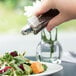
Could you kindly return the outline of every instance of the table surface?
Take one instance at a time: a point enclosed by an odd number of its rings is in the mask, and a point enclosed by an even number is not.
[[[5,53],[6,52],[10,52],[14,50],[16,50],[20,53],[27,51],[26,52],[26,56],[35,56],[36,54],[36,49],[38,44],[41,40],[40,36],[41,38],[41,35],[39,34],[36,35],[30,34],[26,36],[24,36],[17,34],[12,34],[14,35],[10,34],[11,35],[7,34],[9,35],[5,34],[7,35],[3,34],[5,35],[0,35],[0,53],[1,55]],[[58,40],[61,44],[63,49],[62,58],[63,61],[65,61],[65,60],[69,62],[75,62],[76,64],[76,32],[74,33],[71,32],[67,33],[68,32],[62,33],[64,32],[60,33],[58,31]]]
[[[63,66],[63,70],[60,71],[54,74],[50,75],[47,76],[76,76],[76,63],[66,62],[62,62],[61,65]],[[28,58],[35,61],[37,59],[33,56],[34,57],[30,56],[28,57],[26,58]]]

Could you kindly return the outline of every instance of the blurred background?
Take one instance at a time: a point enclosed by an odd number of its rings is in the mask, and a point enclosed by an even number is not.
[[[32,3],[36,0],[0,0],[0,33],[15,33],[19,32],[22,27],[26,24],[27,18],[28,17],[24,16],[24,6],[28,6],[33,4]],[[62,25],[58,27],[60,32],[60,30],[61,30],[65,31],[63,30],[68,31],[75,31],[76,29],[76,20],[72,20],[74,21],[71,21],[61,24]]]
[[[27,16],[24,16],[24,6],[27,6],[32,5],[35,0],[0,0],[0,54],[2,54],[8,51],[17,50],[21,52],[23,51],[27,51],[27,54],[25,55],[30,55],[30,50],[31,51],[34,53],[31,53],[31,55],[35,55],[36,51],[36,47],[40,40],[40,36],[39,34],[35,36],[34,35],[22,36],[20,32],[23,26],[25,26],[27,22]],[[76,41],[75,43],[76,39],[76,20],[72,20],[67,22],[66,22],[62,24],[59,26],[58,27],[58,39],[62,45],[63,49],[63,51],[66,51],[63,58],[65,59],[65,57],[68,61],[70,59],[69,56],[67,58],[67,55],[73,55],[75,54],[76,57],[76,50],[75,52],[76,48],[75,49]],[[70,54],[67,52],[71,52]],[[73,60],[72,58],[71,61]],[[74,53],[72,53],[73,51]]]
[[[0,0],[0,33],[12,33],[10,32],[14,33],[19,32],[19,31],[26,23],[26,18],[28,17],[24,16],[24,7],[25,5],[29,6],[27,5],[32,5],[32,1],[35,1],[33,0]]]

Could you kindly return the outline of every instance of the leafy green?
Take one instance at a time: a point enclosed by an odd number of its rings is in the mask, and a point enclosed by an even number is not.
[[[9,53],[5,53],[5,55],[4,55],[2,60],[9,63],[9,62],[13,60],[13,58]]]
[[[6,76],[4,75],[11,76],[25,76],[26,75],[27,76],[33,73],[31,66],[30,68],[31,64],[30,61],[28,60],[30,59],[28,59],[23,56],[25,54],[20,55],[22,54],[18,54],[18,56],[13,57],[13,55],[12,57],[10,53],[5,53],[5,55],[4,56],[0,58],[0,68],[3,64],[5,67],[7,66],[12,68],[3,68],[7,70],[5,71],[1,74],[0,75],[1,76]],[[3,69],[2,68],[2,70],[3,70]]]
[[[42,64],[42,65],[44,69],[45,72],[47,70],[47,66],[44,64]]]
[[[4,75],[12,75],[12,69],[8,69],[7,71],[2,74]]]
[[[14,56],[15,63],[19,63],[20,64],[25,63],[25,62],[24,58],[23,58],[19,56],[15,57]]]
[[[29,66],[25,64],[23,64],[26,75],[30,75],[32,72],[32,68]]]
[[[10,66],[14,68],[14,69],[18,75],[23,75],[25,73],[22,71],[23,70],[19,68],[17,64],[11,64]]]

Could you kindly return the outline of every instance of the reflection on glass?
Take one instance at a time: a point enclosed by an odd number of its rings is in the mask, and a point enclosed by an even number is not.
[[[44,29],[41,33],[41,41],[38,45],[36,51],[36,57],[38,61],[50,62],[55,63],[61,63],[61,59],[60,61],[62,49],[61,45],[57,39],[57,27],[56,29],[52,30],[54,31],[48,32],[45,30]]]

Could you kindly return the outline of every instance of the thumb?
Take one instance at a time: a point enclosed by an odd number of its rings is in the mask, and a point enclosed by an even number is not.
[[[69,18],[67,16],[60,13],[60,14],[56,16],[51,20],[49,22],[46,28],[47,28],[48,31],[50,31],[56,26],[64,22],[69,20]]]
[[[51,1],[53,0],[43,0],[39,8],[38,7],[36,11],[34,11],[34,15],[38,16],[46,12],[51,9],[53,4],[52,3]]]

